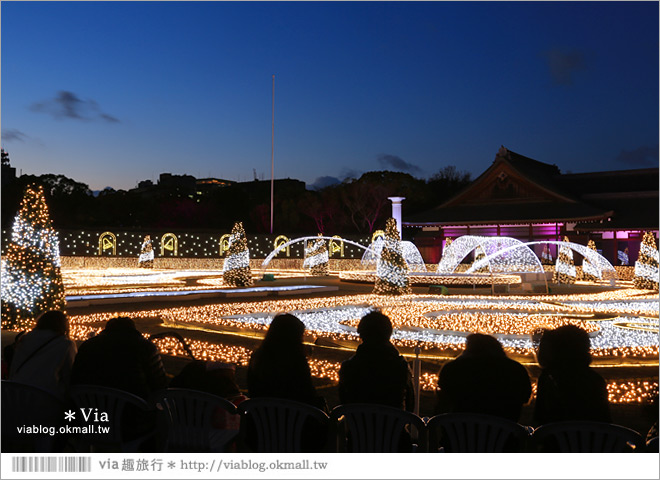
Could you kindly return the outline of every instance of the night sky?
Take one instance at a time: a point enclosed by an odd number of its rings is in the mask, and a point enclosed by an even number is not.
[[[1,2],[2,143],[17,171],[26,174],[61,173],[93,188],[132,188],[143,179],[157,180],[161,172],[244,181],[270,177],[272,78],[275,74],[275,176],[321,185],[373,170],[397,170],[425,179],[449,164],[477,176],[490,165],[501,145],[537,160],[558,165],[564,173],[658,166],[659,98],[658,2],[264,2]]]

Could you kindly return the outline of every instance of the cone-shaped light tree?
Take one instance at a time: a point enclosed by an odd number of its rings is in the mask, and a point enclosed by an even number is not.
[[[311,275],[320,276],[326,276],[329,272],[328,268],[329,256],[326,241],[322,238],[318,238],[311,241],[305,246],[304,254],[305,252],[305,258],[303,264],[303,268],[310,268]],[[322,237],[321,232],[317,236]]]
[[[652,232],[645,232],[637,261],[635,263],[635,275],[633,283],[635,287],[641,289],[654,290],[658,291],[659,287],[659,255],[654,236]]]
[[[555,267],[555,271],[553,275],[553,282],[561,284],[571,284],[575,283],[576,277],[576,271],[574,262],[572,249],[567,244],[562,244],[559,251]],[[563,242],[569,242],[568,237],[564,237]]]
[[[225,284],[232,286],[251,286],[253,283],[250,266],[250,259],[246,236],[241,222],[236,222],[233,228],[229,240],[228,252],[223,267],[223,280]]]
[[[411,289],[408,276],[408,267],[402,254],[401,244],[397,227],[396,222],[393,218],[389,218],[386,223],[384,243],[380,256],[377,263],[377,276],[374,289],[374,294],[389,295],[398,295],[410,293]]]
[[[584,280],[594,282],[599,280],[599,273],[597,268],[585,257],[582,264],[583,278]],[[592,250],[597,251],[595,242],[593,240],[589,240],[587,247]]]
[[[1,323],[3,328],[22,329],[31,327],[38,316],[44,312],[54,310],[64,310],[66,306],[65,293],[62,279],[58,236],[52,226],[42,186],[31,185],[26,188],[20,207],[13,224],[11,238],[7,245],[6,256],[2,263],[1,287],[2,318]]]

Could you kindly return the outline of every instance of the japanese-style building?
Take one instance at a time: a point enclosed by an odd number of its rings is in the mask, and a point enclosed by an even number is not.
[[[659,189],[659,168],[653,168],[572,174],[562,174],[558,167],[529,158],[501,147],[490,167],[461,192],[446,202],[428,211],[402,218],[404,227],[421,227],[421,231],[415,235],[414,242],[427,263],[438,263],[446,240],[464,235],[509,236],[525,242],[538,241],[562,241],[566,235],[571,241],[585,245],[593,238],[598,250],[615,265],[621,265],[620,255],[627,250],[630,266],[636,260],[644,231],[653,231],[657,239],[659,219],[658,193]],[[540,258],[544,245],[536,244],[533,248]],[[550,245],[551,254],[556,258],[557,246]]]

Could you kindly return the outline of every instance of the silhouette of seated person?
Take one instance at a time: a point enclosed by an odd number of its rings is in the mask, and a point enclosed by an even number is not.
[[[414,392],[411,370],[406,360],[390,342],[390,338],[393,331],[392,323],[388,317],[379,311],[372,311],[364,316],[359,323],[357,329],[361,342],[353,356],[342,363],[339,373],[339,398],[341,404],[360,403],[369,403],[380,404],[412,411],[414,407]]]
[[[235,365],[226,363],[200,360],[192,360],[171,381],[169,387],[190,389],[209,393],[227,399],[236,406],[248,398],[241,393],[235,378]],[[212,426],[219,429],[238,429],[240,422],[239,415],[232,415],[219,407],[213,415]]]
[[[117,317],[108,321],[104,329],[97,335],[80,344],[73,366],[71,384],[87,384],[105,386],[129,392],[148,401],[149,394],[167,387],[167,378],[160,353],[156,345],[141,335],[132,319],[125,317]],[[129,439],[134,438],[155,426],[155,416],[152,412],[144,413],[133,407],[128,407],[124,412],[122,423],[125,437]]]
[[[339,373],[338,393],[341,404],[363,403],[384,405],[410,411],[414,411],[414,390],[411,371],[407,362],[390,341],[393,329],[390,319],[380,311],[371,311],[360,320],[357,328],[361,341],[354,355],[342,363]],[[406,452],[412,451],[413,443],[409,432],[404,432],[399,442],[399,451]],[[347,440],[350,446],[350,436]]]
[[[519,420],[523,405],[529,401],[532,392],[529,376],[525,368],[519,363],[507,357],[500,342],[493,336],[475,333],[467,336],[465,350],[455,359],[445,364],[439,372],[436,413],[459,412],[476,413],[502,417],[515,422]]]
[[[286,399],[308,404],[327,412],[326,400],[318,395],[312,381],[312,377],[303,342],[304,324],[294,315],[283,313],[274,317],[261,344],[253,353],[250,359],[247,372],[248,394],[249,398],[270,397]],[[326,443],[327,429],[310,420],[304,430],[308,441],[304,442],[309,452],[321,450]],[[248,422],[242,422],[241,428],[252,428]]]
[[[537,352],[537,360],[542,369],[537,386],[537,393],[533,417],[537,425],[561,421],[581,420],[607,422],[611,421],[606,382],[590,365],[592,358],[590,352],[590,339],[586,331],[574,325],[566,325],[553,330],[545,330],[541,337]]]
[[[38,319],[34,328],[30,331],[20,336],[12,348],[7,348],[7,353],[10,358],[9,380],[32,385],[46,390],[63,399],[67,397],[72,367],[77,350],[76,345],[69,337],[69,323],[68,318],[62,311],[49,311],[42,314]]]

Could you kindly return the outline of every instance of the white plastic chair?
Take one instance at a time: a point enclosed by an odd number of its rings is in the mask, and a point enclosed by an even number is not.
[[[260,397],[247,399],[237,407],[241,413],[240,444],[243,449],[255,452],[284,452],[297,453],[312,450],[325,451],[329,442],[329,417],[325,412],[311,405],[291,400],[267,397]]]
[[[64,416],[68,406],[65,401],[48,391],[34,386],[12,381],[2,380],[1,400],[2,452],[19,451],[28,451],[44,453],[52,453],[58,450],[57,444],[63,445],[65,440],[59,433],[53,436],[47,433],[20,433],[17,428],[37,426],[52,429],[57,429],[64,424]]]
[[[78,409],[76,413],[76,420],[83,426],[94,425],[94,430],[87,433],[83,433],[78,436],[78,441],[86,451],[113,451],[118,448],[122,452],[138,452],[143,443],[156,435],[155,422],[151,425],[148,418],[152,411],[145,400],[129,392],[109,387],[94,385],[73,385],[70,391],[71,399]],[[131,435],[127,435],[127,424],[136,421],[144,420],[144,428],[138,429]],[[108,416],[108,422],[95,422],[95,413],[101,418],[104,413]],[[81,409],[93,413],[89,421],[82,418]],[[98,427],[103,427],[104,431],[100,431]],[[131,425],[136,428],[135,423]]]
[[[527,428],[513,421],[500,417],[482,414],[470,413],[448,413],[435,416],[428,420],[427,427],[429,438],[429,452],[489,453],[520,452],[525,450],[529,435]]]
[[[543,425],[534,430],[532,437],[533,445],[537,451],[549,451],[561,453],[577,452],[600,453],[629,452],[641,451],[645,445],[641,435],[637,432],[624,426],[609,423],[588,421],[566,421],[564,422],[555,422]]]
[[[337,436],[337,448],[339,452],[366,452],[379,453],[398,452],[404,449],[417,452],[426,452],[426,429],[424,421],[414,413],[388,406],[373,404],[347,404],[335,407],[332,411],[330,417],[336,426]]]
[[[171,388],[154,393],[151,400],[155,407],[159,418],[164,426],[165,434],[164,450],[170,452],[224,452],[231,445],[238,435],[238,413],[234,404],[224,398],[208,393],[191,389],[175,388]],[[216,415],[225,415],[225,418],[235,417],[235,429],[232,424],[225,428],[215,428],[212,421]]]

